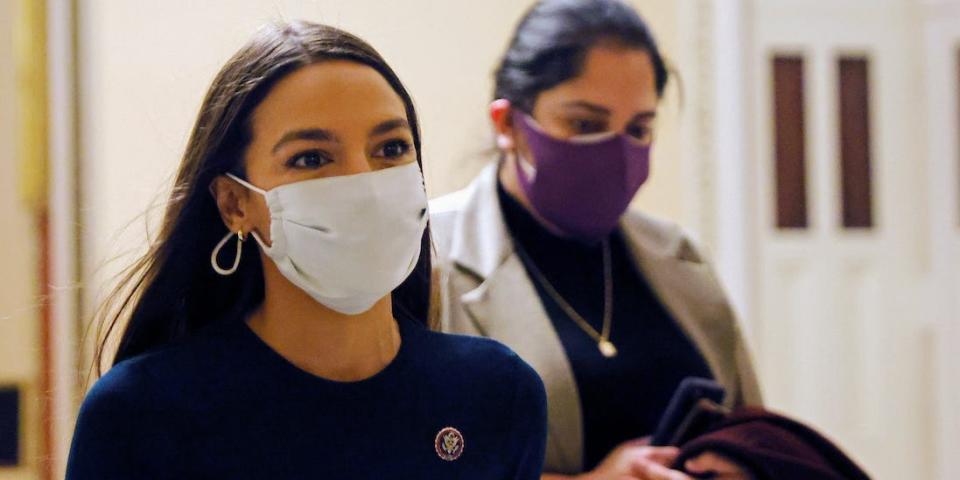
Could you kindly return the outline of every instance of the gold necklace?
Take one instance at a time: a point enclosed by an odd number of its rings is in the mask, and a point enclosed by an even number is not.
[[[518,253],[526,262],[535,279],[542,285],[548,294],[561,308],[570,319],[597,342],[598,348],[603,356],[607,358],[614,358],[618,352],[615,346],[610,340],[610,335],[612,320],[612,310],[613,300],[611,255],[608,240],[604,239],[602,243],[604,279],[604,301],[602,330],[599,332],[582,317],[557,291],[538,268],[526,251],[515,241],[515,248]]]

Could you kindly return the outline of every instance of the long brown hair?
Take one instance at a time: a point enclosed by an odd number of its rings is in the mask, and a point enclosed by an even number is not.
[[[160,346],[184,339],[203,327],[219,320],[241,319],[262,301],[264,292],[262,268],[258,253],[244,255],[236,272],[226,277],[215,274],[209,263],[210,251],[227,232],[208,187],[214,178],[227,172],[244,176],[243,155],[252,137],[251,115],[277,81],[304,66],[335,59],[353,61],[373,68],[385,78],[404,103],[418,161],[422,169],[420,131],[412,99],[394,72],[376,50],[358,37],[333,27],[301,21],[268,25],[262,28],[221,69],[207,92],[181,162],[158,236],[151,243],[147,252],[122,273],[118,284],[100,307],[96,315],[98,338],[93,366],[99,376],[111,338],[122,324],[123,330],[112,364]],[[420,259],[414,271],[392,294],[394,314],[411,316],[428,325],[432,324],[430,234],[429,226],[422,237]]]

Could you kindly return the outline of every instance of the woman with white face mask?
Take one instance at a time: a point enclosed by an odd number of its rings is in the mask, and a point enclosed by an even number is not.
[[[504,346],[491,341],[430,332],[430,241],[417,118],[410,98],[396,75],[371,46],[346,32],[316,24],[296,22],[265,27],[224,66],[209,90],[186,151],[159,237],[144,257],[134,265],[100,313],[108,331],[98,350],[97,367],[104,355],[110,331],[123,326],[112,368],[91,389],[81,408],[68,466],[69,479],[142,478],[393,478],[532,479],[540,476],[545,436],[545,398],[542,384],[532,369]]]
[[[687,465],[674,465],[677,449],[647,447],[637,440],[652,433],[676,388],[686,377],[708,377],[724,385],[731,406],[760,403],[759,393],[743,339],[715,275],[689,239],[675,226],[627,209],[633,196],[648,178],[658,104],[668,80],[667,69],[647,25],[630,6],[619,0],[543,0],[534,5],[519,23],[496,72],[494,100],[489,109],[501,158],[482,172],[467,189],[431,203],[431,214],[443,277],[444,330],[491,337],[511,347],[537,370],[546,384],[549,408],[545,477],[571,476],[593,479],[688,479],[688,474],[712,472],[724,478],[747,478],[742,468],[713,454],[694,459]]]

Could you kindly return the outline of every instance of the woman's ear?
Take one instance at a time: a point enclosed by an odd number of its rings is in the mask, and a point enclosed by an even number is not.
[[[496,142],[497,147],[502,151],[506,152],[514,150],[516,143],[514,140],[514,131],[512,117],[512,110],[510,101],[505,99],[497,99],[490,104],[489,111],[492,122],[495,130]]]
[[[224,175],[218,175],[211,183],[209,188],[216,202],[222,220],[230,232],[242,231],[245,233],[251,231],[250,219],[248,213],[248,203],[249,193],[246,188]]]

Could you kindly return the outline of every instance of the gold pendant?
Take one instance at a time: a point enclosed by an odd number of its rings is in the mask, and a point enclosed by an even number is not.
[[[616,348],[613,343],[608,340],[601,340],[598,344],[599,349],[603,356],[607,358],[611,358],[616,356],[618,352]]]

